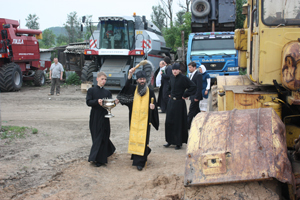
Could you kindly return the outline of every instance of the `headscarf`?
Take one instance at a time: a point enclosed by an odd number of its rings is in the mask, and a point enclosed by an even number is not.
[[[206,71],[206,67],[204,65],[200,65],[202,66],[198,67],[202,69],[202,73],[203,75]]]

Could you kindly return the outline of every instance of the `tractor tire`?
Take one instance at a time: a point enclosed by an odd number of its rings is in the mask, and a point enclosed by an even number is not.
[[[93,82],[93,72],[97,72],[98,70],[98,68],[95,62],[86,62],[82,70],[81,78],[82,82],[84,82],[88,81]]]
[[[152,66],[153,65],[148,63],[144,65],[143,68],[144,73],[145,71],[146,76],[146,80],[149,88],[152,89],[154,88],[155,82],[155,78],[157,77],[154,77],[154,67]]]
[[[86,82],[87,80],[87,79],[88,65],[87,67],[86,65],[82,68],[81,75],[81,80],[82,82]]]
[[[191,10],[194,16],[201,18],[205,17],[209,14],[211,9],[210,6],[209,2],[205,0],[195,0],[191,5]]]
[[[15,63],[10,63],[6,64],[1,67],[0,68],[0,88],[1,92],[6,92],[17,91],[21,89],[23,81],[22,76],[22,72],[19,66]]]
[[[35,71],[34,80],[34,85],[37,86],[43,86],[45,83],[45,75],[43,70],[37,70]]]

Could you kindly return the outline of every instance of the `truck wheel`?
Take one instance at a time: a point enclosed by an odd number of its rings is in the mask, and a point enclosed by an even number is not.
[[[21,89],[23,81],[22,76],[22,72],[19,66],[15,63],[9,63],[7,64],[6,64],[1,67],[0,68],[0,90],[3,92],[17,91]]]
[[[210,10],[210,4],[205,0],[195,0],[191,5],[191,10],[193,14],[194,15],[201,18],[207,16],[210,12],[211,8]]]
[[[37,86],[43,86],[45,83],[45,75],[43,70],[37,70],[35,71],[34,80],[34,85]]]
[[[86,62],[82,70],[81,79],[84,83],[84,81],[88,81],[93,82],[93,72],[97,72],[98,70],[98,68],[95,62]]]

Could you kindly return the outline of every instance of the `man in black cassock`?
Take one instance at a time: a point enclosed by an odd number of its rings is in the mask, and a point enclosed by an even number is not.
[[[191,103],[190,104],[188,116],[188,129],[190,129],[193,118],[200,112],[199,103],[199,101],[203,99],[202,96],[202,82],[203,82],[201,73],[197,70],[196,64],[195,62],[191,62],[188,64],[189,72],[189,77],[192,82],[194,82],[197,88],[196,92],[195,94],[190,96]]]
[[[161,97],[160,104],[159,104],[161,108],[161,112],[164,113],[166,112],[167,108],[167,106],[169,99],[168,91],[169,85],[170,76],[172,76],[172,66],[170,63],[170,59],[169,57],[165,57],[164,61],[167,65],[165,68],[164,72],[161,72],[161,86],[159,92],[159,97]]]
[[[92,138],[92,145],[88,161],[94,163],[97,168],[107,163],[107,157],[111,156],[115,152],[115,147],[109,138],[110,136],[110,123],[109,118],[105,118],[105,115],[109,113],[102,106],[103,99],[108,98],[112,98],[112,95],[110,91],[105,89],[104,86],[106,82],[107,77],[104,72],[99,72],[97,75],[97,85],[91,88],[87,91],[86,104],[91,107],[90,118],[89,126]]]
[[[175,63],[172,67],[173,76],[170,77],[170,84],[169,89],[170,99],[168,103],[166,119],[165,124],[165,138],[168,143],[163,146],[168,147],[171,145],[176,145],[175,150],[181,149],[182,143],[187,143],[188,136],[187,117],[187,112],[185,100],[196,92],[196,85],[187,77],[180,73],[180,63]]]
[[[157,131],[159,126],[159,121],[158,114],[154,92],[147,86],[146,80],[146,76],[144,71],[140,71],[136,73],[137,81],[137,86],[132,85],[132,76],[136,69],[132,68],[129,71],[127,82],[117,98],[122,105],[128,106],[129,110],[129,117],[130,133],[128,151],[130,153],[132,153],[131,159],[133,160],[133,166],[137,166],[137,169],[140,171],[144,168],[147,160],[147,156],[150,154],[151,150],[148,145],[149,144],[150,130],[150,122],[154,127]],[[144,143],[144,147],[142,147],[142,152],[140,155],[133,153],[135,151],[130,151],[131,143],[135,143],[130,139],[132,135],[136,135],[145,137]],[[137,113],[141,110],[143,110],[142,107],[147,109],[148,114],[145,118],[147,123],[145,124],[144,129],[140,126],[144,123],[141,122],[139,117],[133,117],[136,116],[140,116],[145,112]],[[148,95],[150,99],[146,99],[146,104],[139,104],[139,106],[135,107],[136,103],[144,97],[145,99]],[[151,98],[155,98],[153,104],[151,102]],[[136,130],[135,126],[139,126]],[[135,111],[133,114],[133,109]],[[147,135],[142,135],[145,133]],[[136,115],[134,114],[139,113]]]

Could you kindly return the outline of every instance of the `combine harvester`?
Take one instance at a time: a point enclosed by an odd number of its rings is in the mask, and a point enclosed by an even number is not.
[[[147,76],[147,81],[150,87],[155,87],[155,79],[159,69],[159,63],[166,55],[170,57],[170,48],[166,47],[165,41],[160,31],[153,23],[146,20],[145,16],[141,17],[134,14],[133,16],[117,16],[99,17],[99,21],[97,24],[97,28],[92,34],[90,41],[90,48],[84,50],[85,60],[88,64],[83,67],[81,77],[82,81],[93,81],[94,85],[96,84],[97,71],[103,71],[108,75],[106,84],[106,88],[110,90],[120,90],[125,84],[128,74],[129,69],[135,66],[143,60],[148,59],[149,63],[135,71],[144,70]],[[134,82],[136,79],[135,74],[133,78]],[[83,16],[83,22],[86,20]]]
[[[45,77],[44,70],[50,67],[51,65],[50,57],[42,60],[41,55],[39,48],[39,44],[38,39],[42,39],[42,31],[38,30],[24,29],[18,29],[19,24],[18,21],[8,19],[0,18],[0,30],[1,34],[0,43],[0,91],[3,92],[17,91],[21,89],[24,80],[32,80],[36,86],[41,86],[45,84]]]

